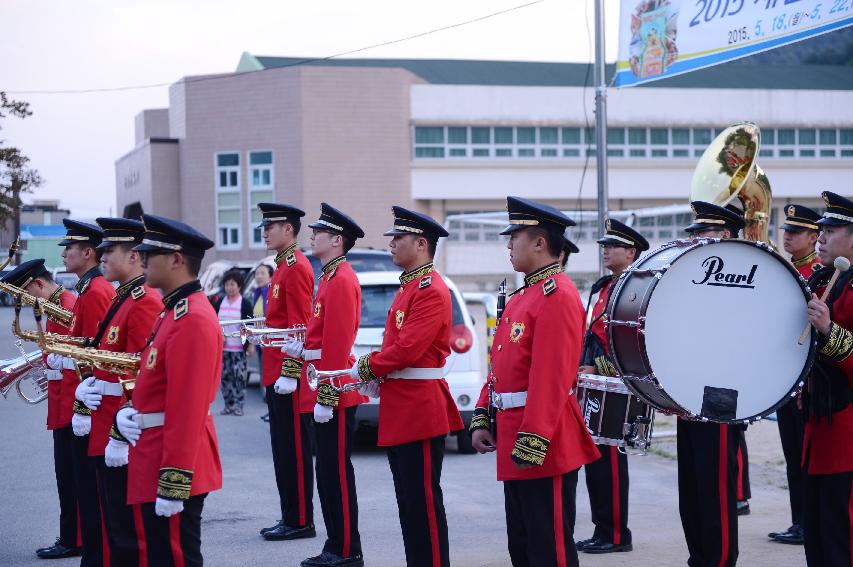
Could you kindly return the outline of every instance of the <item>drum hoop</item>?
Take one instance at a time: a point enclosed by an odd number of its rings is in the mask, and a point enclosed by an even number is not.
[[[605,311],[610,321],[612,311],[624,287],[632,275],[631,268],[637,268],[666,250],[676,247],[684,249],[671,260],[670,266],[694,249],[716,243],[729,243],[734,242],[747,244],[768,252],[774,257],[794,276],[807,302],[811,298],[810,289],[800,273],[777,251],[765,243],[738,239],[695,238],[671,241],[639,258],[622,273],[614,285]],[[658,388],[660,393],[680,409],[682,413],[655,404],[633,385],[632,380],[625,380],[623,371],[620,366],[618,357],[613,357],[614,364],[623,382],[633,394],[656,410],[690,420],[707,421],[707,419],[688,411],[669,395],[656,378],[645,348],[645,338],[643,333],[638,333],[640,353],[651,372],[649,376]],[[787,393],[772,407],[758,414],[746,418],[722,422],[729,424],[748,424],[756,422],[773,413],[790,400],[802,388],[815,360],[817,352],[817,339],[812,328],[808,355],[801,373]],[[646,296],[650,298],[662,277],[654,279],[646,290]],[[609,352],[615,352],[612,334],[608,326],[607,339]],[[648,305],[647,301],[641,307],[640,312],[643,317]]]

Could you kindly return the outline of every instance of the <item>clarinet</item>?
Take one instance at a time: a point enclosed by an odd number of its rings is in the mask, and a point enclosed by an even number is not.
[[[489,380],[488,385],[489,403],[488,407],[489,427],[490,433],[495,441],[497,436],[496,417],[496,409],[494,405],[494,377],[491,367],[491,353],[489,359]],[[495,327],[492,331],[492,337],[494,338],[497,328],[500,323],[505,306],[506,300],[506,279],[504,279],[498,287],[496,314],[496,322]]]

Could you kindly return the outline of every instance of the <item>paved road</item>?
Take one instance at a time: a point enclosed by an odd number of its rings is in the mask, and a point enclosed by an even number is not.
[[[294,542],[264,542],[257,530],[276,521],[278,513],[266,425],[258,419],[266,411],[255,388],[251,389],[245,417],[216,416],[224,473],[224,489],[211,495],[206,502],[203,523],[203,551],[208,566],[297,566],[303,558],[320,552],[323,534],[319,503],[315,500],[319,538]],[[59,529],[50,435],[44,428],[46,405],[26,406],[16,398],[0,400],[0,480],[0,566],[46,565],[34,557],[34,549],[52,542]],[[460,455],[455,452],[455,440],[449,439],[442,481],[449,523],[451,559],[455,566],[508,566],[501,486],[494,479],[494,456]],[[687,556],[678,516],[675,461],[660,454],[631,459],[631,526],[636,547],[632,553],[603,556],[581,555],[581,565],[603,567],[630,564],[640,566],[684,566]],[[770,543],[765,533],[788,527],[787,494],[778,481],[780,450],[773,423],[762,423],[747,432],[758,457],[750,456],[753,467],[752,515],[740,518],[741,566],[804,566],[802,548]],[[361,447],[354,456],[359,498],[361,531],[367,566],[398,567],[405,564],[391,477],[383,451]],[[582,475],[578,489],[577,537],[588,537],[592,531],[586,492]],[[15,355],[9,328],[13,310],[0,308],[0,357]],[[75,565],[74,559],[52,562],[56,567]]]

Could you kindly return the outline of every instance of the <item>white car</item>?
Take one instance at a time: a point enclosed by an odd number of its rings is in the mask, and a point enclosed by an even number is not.
[[[454,400],[462,416],[466,428],[457,433],[459,453],[474,453],[467,429],[478,398],[485,381],[485,377],[481,367],[480,342],[473,331],[474,325],[461,293],[449,278],[442,276],[451,293],[452,307],[451,352],[445,363],[444,374]],[[393,300],[400,287],[399,272],[357,272],[362,291],[362,304],[360,325],[353,350],[356,357],[380,350],[387,315]],[[356,420],[359,425],[378,425],[378,400],[372,399],[367,403],[358,406]]]

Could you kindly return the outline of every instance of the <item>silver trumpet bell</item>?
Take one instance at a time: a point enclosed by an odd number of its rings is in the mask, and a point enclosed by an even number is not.
[[[37,350],[17,358],[0,361],[0,393],[5,398],[13,387],[21,399],[29,404],[37,404],[45,400],[48,395],[48,382],[45,367],[42,360],[42,350]]]
[[[349,376],[351,370],[347,369],[328,371],[317,370],[313,364],[308,363],[306,371],[308,387],[315,392],[319,387],[321,383],[327,383],[337,392],[342,393],[356,390],[368,382],[360,380],[356,382],[341,384],[338,379]]]
[[[240,332],[240,337],[243,343],[249,342],[255,345],[265,348],[279,348],[283,347],[286,341],[291,338],[304,341],[306,331],[306,327],[301,325],[290,328],[256,327],[242,326]]]

